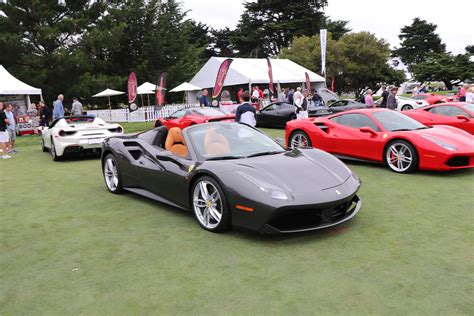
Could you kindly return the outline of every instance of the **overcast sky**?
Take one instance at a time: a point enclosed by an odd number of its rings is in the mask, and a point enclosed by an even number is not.
[[[466,45],[474,44],[474,29],[473,25],[474,11],[474,0],[439,1],[431,0],[399,0],[395,1],[379,0],[329,0],[325,12],[333,19],[349,20],[349,27],[355,31],[369,31],[386,40],[393,46],[397,46],[399,42],[398,36],[403,25],[411,24],[414,17],[420,17],[438,25],[437,31],[446,45],[448,50],[454,53],[463,53]],[[182,0],[184,9],[189,11],[188,16],[198,21],[203,22],[216,28],[222,28],[226,26],[231,28],[235,27],[243,10],[243,0]]]

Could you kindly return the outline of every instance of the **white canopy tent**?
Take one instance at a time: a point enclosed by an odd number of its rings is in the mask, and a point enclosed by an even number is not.
[[[0,95],[42,95],[42,90],[31,86],[23,82],[16,78],[12,75],[0,64]]]
[[[234,58],[231,64],[225,80],[225,86],[229,86],[249,84],[268,84],[269,80],[267,59],[238,58]],[[271,59],[273,78],[274,84],[291,83],[302,83],[306,81],[305,72],[307,72],[314,87],[322,87],[325,83],[325,79],[321,76],[288,59]],[[193,78],[190,82],[193,85],[204,88],[211,88],[214,86],[217,73],[222,62],[228,58],[222,57],[211,57]]]
[[[93,96],[94,97],[108,97],[109,108],[110,106],[111,108],[111,102],[110,97],[113,96],[122,95],[126,93],[124,92],[123,92],[107,88],[101,92],[100,92]]]
[[[185,82],[176,87],[169,91],[172,92],[180,92],[184,91],[185,92],[190,91],[194,91],[201,90],[201,88],[197,86],[191,84],[187,82]]]

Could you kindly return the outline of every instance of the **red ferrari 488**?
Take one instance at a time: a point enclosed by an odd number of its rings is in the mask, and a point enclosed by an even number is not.
[[[342,158],[361,160],[386,164],[392,171],[400,173],[408,173],[417,169],[432,170],[449,170],[474,167],[474,136],[462,130],[448,126],[439,126],[429,127],[422,124],[401,113],[386,109],[366,109],[350,111],[325,117],[289,121],[286,126],[286,142],[289,147],[311,146],[324,150]]]
[[[182,129],[191,125],[204,123],[208,122],[225,121],[233,121],[236,115],[232,114],[227,114],[223,112],[218,109],[206,107],[196,107],[192,108],[188,108],[179,110],[175,112],[168,117],[158,119],[153,126],[157,127],[165,125],[169,129],[175,127]]]

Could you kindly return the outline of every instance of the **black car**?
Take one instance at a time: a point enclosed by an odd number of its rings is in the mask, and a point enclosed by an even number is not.
[[[218,122],[191,126],[182,131],[178,128],[168,129],[164,126],[139,134],[107,138],[103,144],[102,163],[105,182],[109,192],[119,193],[125,190],[183,209],[192,211],[202,228],[214,232],[224,231],[231,226],[239,227],[262,233],[286,233],[312,230],[333,226],[352,219],[359,211],[361,202],[356,194],[360,186],[360,180],[340,160],[325,152],[311,148],[286,150],[273,140],[261,132],[249,126],[233,122]]]
[[[257,126],[262,127],[285,127],[287,122],[296,119],[296,107],[295,105],[283,102],[276,102],[268,105],[264,107],[259,111],[257,111]],[[315,117],[327,115],[331,114],[326,106],[321,106],[315,107],[311,101],[308,107],[308,115],[311,117]]]
[[[330,102],[328,106],[330,112],[333,113],[337,113],[351,110],[369,108],[366,104],[358,102],[354,100],[346,99],[342,99],[331,102]]]

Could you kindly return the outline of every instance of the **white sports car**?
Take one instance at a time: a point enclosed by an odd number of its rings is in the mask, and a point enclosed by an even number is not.
[[[400,111],[410,110],[429,105],[430,104],[423,100],[416,100],[401,96],[396,96],[397,104],[397,110]],[[382,101],[382,97],[375,102],[379,107]]]
[[[102,144],[105,138],[123,134],[123,128],[118,124],[111,124],[106,122],[99,118],[91,116],[70,116],[57,119],[52,122],[49,127],[45,127],[41,128],[41,138],[42,150],[45,152],[50,152],[54,161],[61,160],[66,154],[73,153],[80,153],[89,151],[96,152],[100,152]]]

